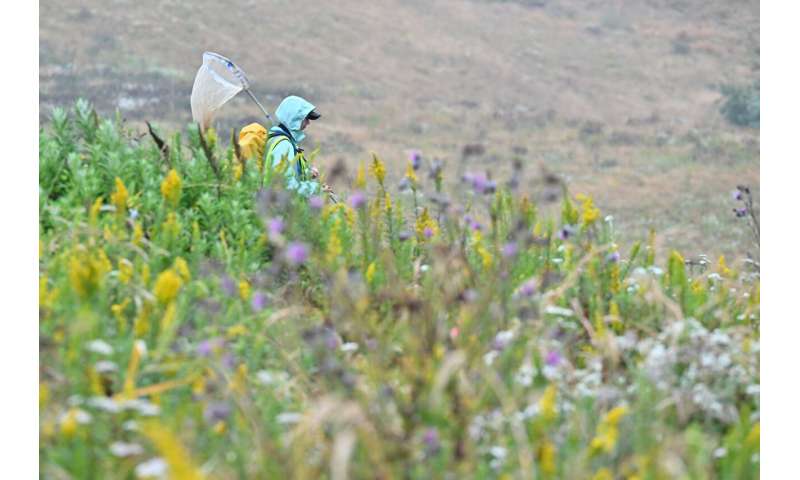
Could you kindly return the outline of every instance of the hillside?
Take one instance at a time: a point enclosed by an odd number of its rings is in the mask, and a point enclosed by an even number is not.
[[[84,1],[43,0],[40,4],[40,118],[46,120],[52,105],[70,105],[78,95],[90,99],[102,114],[116,110],[136,125],[148,118],[168,129],[190,121],[188,102],[192,79],[204,50],[214,50],[230,56],[246,69],[260,98],[273,107],[288,92],[304,95],[317,104],[324,117],[310,132],[308,143],[321,145],[323,167],[342,157],[352,172],[371,150],[383,154],[392,172],[400,173],[408,149],[421,149],[427,158],[440,158],[457,171],[488,169],[499,179],[507,178],[515,154],[526,166],[520,189],[536,196],[540,165],[565,177],[573,190],[589,193],[627,231],[625,241],[642,238],[652,226],[659,231],[659,242],[682,248],[688,255],[732,253],[754,250],[730,213],[729,191],[740,182],[757,188],[759,181],[759,131],[730,125],[718,114],[721,84],[748,84],[759,77],[759,4],[754,1],[605,2],[601,1],[498,1],[272,2]],[[226,109],[219,126],[227,129],[257,118],[257,110],[240,97]],[[485,155],[461,159],[464,144],[485,144]]]

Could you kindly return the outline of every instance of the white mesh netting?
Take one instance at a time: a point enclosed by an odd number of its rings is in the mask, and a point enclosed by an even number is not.
[[[243,89],[243,85],[234,73],[235,66],[225,58],[206,51],[203,55],[203,63],[196,74],[191,95],[191,107],[193,120],[199,123],[203,131],[211,126],[215,112],[223,105]]]

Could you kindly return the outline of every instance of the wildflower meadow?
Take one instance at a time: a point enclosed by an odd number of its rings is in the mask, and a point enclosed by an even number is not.
[[[676,251],[656,248],[657,231],[624,248],[617,244],[614,222],[588,197],[552,181],[556,209],[536,204],[507,180],[476,171],[454,178],[445,164],[414,151],[401,178],[392,178],[379,154],[347,160],[353,172],[323,171],[323,180],[337,186],[338,202],[322,195],[305,199],[284,188],[281,175],[256,158],[243,158],[233,132],[199,131],[195,124],[176,132],[135,133],[118,118],[100,118],[86,101],[78,101],[72,109],[55,109],[39,135],[39,193],[40,470],[42,478],[303,479],[493,479],[746,479],[759,477],[759,271],[756,259],[720,257],[691,262]],[[742,186],[734,194],[731,213],[759,234],[749,190]]]

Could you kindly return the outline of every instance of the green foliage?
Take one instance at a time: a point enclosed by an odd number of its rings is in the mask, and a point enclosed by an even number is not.
[[[449,473],[459,477],[590,478],[595,475],[648,478],[757,477],[758,379],[758,276],[733,270],[722,261],[717,271],[694,275],[674,251],[662,269],[657,266],[654,237],[621,256],[613,232],[589,197],[564,195],[560,221],[539,217],[536,206],[504,189],[489,194],[468,192],[470,221],[431,197],[442,187],[442,170],[428,183],[416,181],[409,197],[389,192],[379,157],[373,159],[374,182],[364,204],[300,199],[276,182],[261,179],[256,165],[241,164],[209,131],[207,154],[195,129],[169,137],[169,163],[152,143],[142,142],[115,122],[100,119],[81,101],[71,114],[59,109],[40,137],[40,466],[44,477],[127,478],[161,458],[174,478],[440,478]]]
[[[753,84],[743,86],[727,85],[722,87],[722,92],[725,99],[720,111],[730,122],[736,125],[745,127],[756,128],[760,128],[760,81],[756,80]]]

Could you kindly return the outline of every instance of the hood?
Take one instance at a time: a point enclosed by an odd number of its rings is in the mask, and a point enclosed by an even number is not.
[[[303,98],[296,96],[288,96],[279,105],[275,113],[278,122],[286,126],[290,131],[296,142],[299,143],[305,138],[305,134],[300,129],[302,122],[309,113],[316,108],[315,106]],[[276,125],[270,130],[279,129]]]

